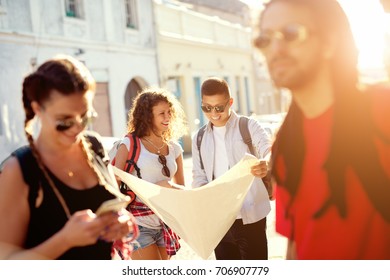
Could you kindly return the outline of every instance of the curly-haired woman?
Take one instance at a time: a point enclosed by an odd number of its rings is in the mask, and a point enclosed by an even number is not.
[[[178,185],[184,185],[184,177],[182,149],[177,140],[185,134],[187,130],[184,113],[180,104],[173,94],[161,88],[145,88],[135,99],[132,108],[129,112],[128,133],[134,133],[140,140],[141,146],[140,155],[137,161],[137,165],[140,170],[139,177],[146,181],[166,187],[174,187]],[[139,238],[132,244],[133,248],[132,259],[142,259],[165,260],[176,253],[180,246],[177,235],[173,232],[137,197],[130,205],[131,211],[135,217],[140,231]],[[130,137],[125,137],[118,149],[115,159],[115,166],[120,169],[124,169],[130,148]],[[132,174],[137,176],[137,172],[133,169]]]

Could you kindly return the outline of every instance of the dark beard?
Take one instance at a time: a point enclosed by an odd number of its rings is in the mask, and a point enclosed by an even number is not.
[[[306,69],[297,68],[294,72],[293,69],[288,69],[285,71],[274,73],[271,68],[270,75],[273,81],[275,86],[279,88],[284,88],[288,89],[292,91],[303,87],[312,81],[319,72],[319,64],[312,63],[311,67],[306,67]],[[292,68],[295,66],[293,65],[290,67]]]

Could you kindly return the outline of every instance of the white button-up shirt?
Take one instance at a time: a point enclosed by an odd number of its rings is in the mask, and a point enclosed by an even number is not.
[[[214,139],[212,130],[213,128],[211,122],[209,122],[203,136],[200,150],[204,169],[201,168],[200,158],[197,146],[197,132],[193,137],[192,141],[193,177],[192,187],[195,188],[205,185],[213,180],[214,158]],[[262,219],[267,216],[271,209],[269,200],[265,201],[260,199],[260,197],[268,197],[268,193],[263,184],[262,180],[256,177],[245,199],[242,207],[240,213],[244,224],[254,223]],[[241,160],[245,153],[250,153],[248,146],[243,141],[239,128],[239,116],[232,110],[231,115],[226,124],[225,145],[228,158],[229,168],[233,166]],[[248,128],[252,139],[252,143],[255,148],[258,158],[265,158],[271,149],[271,140],[267,133],[256,120],[250,118],[248,124]]]

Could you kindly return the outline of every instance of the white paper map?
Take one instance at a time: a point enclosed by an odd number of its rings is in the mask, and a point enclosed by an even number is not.
[[[161,187],[140,179],[117,168],[113,167],[115,174],[130,187],[143,202],[151,208],[158,217],[162,220],[175,232],[203,259],[207,259],[234,222],[241,207],[245,197],[255,177],[250,172],[250,167],[256,163],[258,159],[251,155],[247,154],[244,158],[223,175],[206,185],[199,188],[180,190]],[[268,196],[264,198],[268,200]]]

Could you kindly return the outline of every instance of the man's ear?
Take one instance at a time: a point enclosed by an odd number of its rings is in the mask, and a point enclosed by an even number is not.
[[[32,109],[35,115],[40,116],[42,109],[42,108],[39,104],[38,102],[34,101],[32,101],[31,104]]]
[[[322,54],[324,59],[328,60],[332,58],[334,54],[336,47],[337,43],[336,36],[332,35],[328,35],[327,38],[325,38],[323,45],[323,49]]]
[[[229,104],[231,107],[233,104],[233,100],[235,99],[231,98],[230,97]]]

